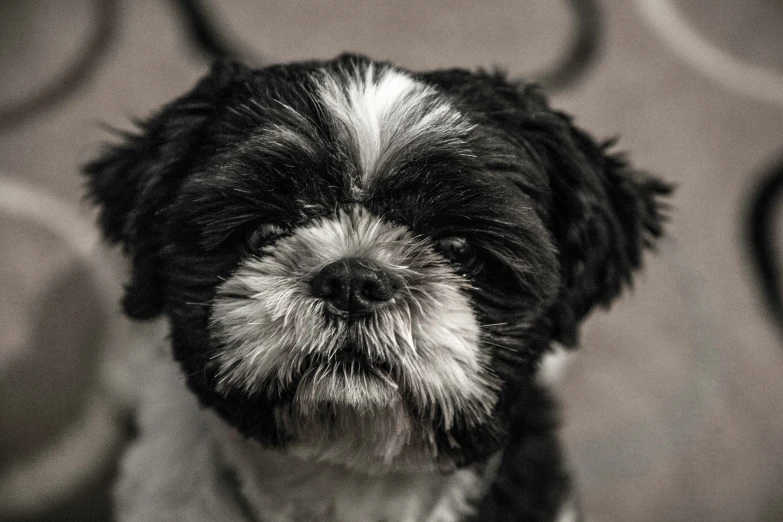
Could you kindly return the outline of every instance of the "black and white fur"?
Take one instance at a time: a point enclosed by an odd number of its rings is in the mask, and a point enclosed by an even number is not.
[[[172,352],[180,370],[161,360],[149,374],[140,410],[140,437],[126,458],[117,491],[120,520],[409,521],[576,520],[575,502],[555,434],[557,415],[536,371],[554,343],[575,346],[579,322],[597,305],[608,305],[640,266],[642,253],[662,231],[662,197],[669,192],[665,184],[632,168],[551,108],[536,87],[508,81],[503,75],[455,70],[414,73],[352,54],[331,61],[297,63],[254,70],[232,63],[219,64],[189,93],[171,103],[85,169],[107,239],[122,244],[133,265],[124,305],[131,318],[168,317]],[[351,270],[380,272],[391,293],[373,303],[372,312],[362,318],[337,309],[314,288],[327,267],[351,262]]]

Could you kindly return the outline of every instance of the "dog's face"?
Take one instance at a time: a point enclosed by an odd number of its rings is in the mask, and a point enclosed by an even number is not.
[[[164,310],[170,320],[174,352],[197,395],[245,434],[271,446],[364,469],[456,466],[485,457],[503,447],[514,405],[533,381],[536,365],[552,340],[574,344],[578,322],[597,304],[608,304],[639,265],[642,248],[660,233],[661,218],[656,197],[666,192],[666,186],[629,168],[571,125],[567,117],[550,109],[536,90],[511,84],[500,76],[454,71],[415,74],[353,55],[330,61],[277,66],[255,71],[236,65],[219,65],[188,94],[166,107],[133,136],[87,167],[93,197],[102,206],[101,223],[108,238],[122,243],[134,264],[124,306],[131,317],[152,317]]]

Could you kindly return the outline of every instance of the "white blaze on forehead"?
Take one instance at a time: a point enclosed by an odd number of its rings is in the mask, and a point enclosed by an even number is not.
[[[487,417],[496,399],[496,383],[487,367],[488,361],[480,346],[478,325],[465,292],[466,284],[426,242],[416,238],[404,227],[393,225],[358,207],[299,229],[266,249],[263,256],[248,258],[218,290],[213,309],[211,332],[223,347],[214,360],[225,389],[238,388],[250,392],[272,393],[302,377],[305,388],[296,391],[304,409],[316,407],[319,401],[340,402],[360,408],[374,408],[402,395],[412,397],[420,411],[437,412],[447,429],[457,417],[473,423]],[[334,320],[325,313],[323,300],[313,297],[309,283],[319,270],[331,262],[347,257],[360,257],[380,265],[403,283],[391,301],[367,320],[350,322]],[[308,356],[330,357],[349,343],[353,344],[373,360],[382,361],[393,368],[392,379],[370,382],[360,391],[351,388],[362,383],[340,374],[310,375],[305,367]],[[321,377],[332,379],[328,384]]]
[[[390,167],[396,157],[407,149],[428,140],[441,143],[451,141],[460,143],[474,126],[433,87],[416,80],[406,73],[387,66],[377,66],[370,64],[338,73],[325,73],[317,79],[319,96],[332,116],[338,121],[341,138],[354,152],[360,169],[361,183],[365,184]]]

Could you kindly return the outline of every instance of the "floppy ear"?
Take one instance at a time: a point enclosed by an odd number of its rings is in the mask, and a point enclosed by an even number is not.
[[[568,115],[558,114],[567,123],[566,130],[550,143],[552,205],[550,218],[553,234],[559,249],[562,284],[561,293],[552,312],[554,329],[553,338],[569,346],[576,345],[579,322],[597,305],[607,306],[631,280],[632,272],[641,266],[643,251],[654,247],[654,240],[662,235],[668,206],[662,199],[672,191],[671,186],[648,174],[632,169],[623,157],[609,152],[612,140],[599,146],[585,133],[573,126]]]
[[[643,251],[653,246],[654,240],[662,234],[667,206],[663,200],[673,188],[656,178],[631,168],[622,156],[608,152],[612,142],[599,145],[588,135],[573,125],[570,116],[551,109],[545,95],[537,86],[517,80],[508,80],[503,72],[472,72],[457,69],[423,74],[422,78],[450,94],[458,105],[481,122],[488,121],[520,145],[527,155],[532,156],[536,165],[515,178],[516,183],[539,203],[542,217],[547,221],[557,248],[562,288],[549,314],[549,322],[553,327],[551,338],[568,346],[576,345],[579,322],[597,305],[608,305],[631,280],[632,272],[641,265]],[[537,166],[546,172],[543,190],[534,187],[524,176],[537,176]]]
[[[82,169],[87,179],[89,197],[100,207],[99,224],[109,242],[121,244],[132,263],[130,282],[126,285],[123,306],[129,316],[139,319],[151,318],[159,314],[164,305],[160,282],[159,254],[163,237],[162,210],[171,199],[189,168],[190,157],[197,151],[205,131],[223,106],[231,86],[241,78],[247,70],[238,64],[218,63],[190,92],[167,105],[145,122],[138,123],[139,132],[123,134],[123,142],[109,147],[101,156]]]

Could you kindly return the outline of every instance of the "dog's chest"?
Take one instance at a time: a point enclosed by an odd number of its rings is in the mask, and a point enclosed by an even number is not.
[[[221,453],[227,464],[235,470],[241,484],[241,497],[261,522],[457,522],[472,513],[474,501],[482,496],[486,487],[486,478],[469,468],[444,475],[439,473],[393,473],[382,475],[370,475],[354,472],[331,464],[307,462],[274,452],[249,450],[244,442],[230,438],[223,441]]]

